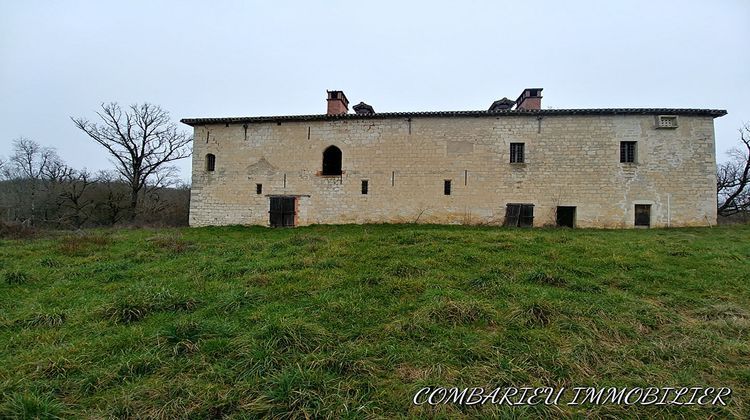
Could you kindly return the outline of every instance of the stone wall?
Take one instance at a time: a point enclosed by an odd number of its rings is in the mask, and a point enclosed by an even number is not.
[[[576,225],[582,227],[634,227],[634,204],[651,204],[651,226],[703,226],[716,224],[715,161],[713,119],[709,116],[679,116],[677,129],[655,129],[655,115],[593,115],[547,116],[521,115],[476,117],[426,117],[254,123],[195,126],[190,225],[269,224],[269,195],[299,195],[297,220],[298,224],[405,222],[436,223],[502,224],[507,203],[534,203],[535,227],[555,223],[555,206],[576,206]],[[334,144],[343,151],[342,176],[326,177],[320,175],[323,149]],[[637,141],[637,164],[619,163],[620,141]],[[510,142],[525,142],[525,164],[509,164]],[[216,155],[216,171],[205,171],[205,156],[209,153]],[[452,195],[444,196],[443,187],[446,179],[452,180]],[[361,195],[361,180],[369,180],[369,194]],[[256,184],[263,184],[262,194],[256,194]]]

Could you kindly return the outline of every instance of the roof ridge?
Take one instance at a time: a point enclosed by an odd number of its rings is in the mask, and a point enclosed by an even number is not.
[[[321,114],[270,116],[240,117],[221,117],[187,118],[179,120],[183,123],[190,125],[198,125],[216,123],[228,123],[290,121],[334,120],[353,119],[375,119],[418,116],[431,117],[470,116],[535,115],[606,115],[639,114],[643,115],[656,114],[701,115],[716,117],[727,115],[727,110],[717,109],[677,108],[571,108],[569,109],[540,109],[498,110],[494,111],[486,110],[439,111],[411,111],[383,112],[366,115],[360,114],[339,114],[335,115]]]

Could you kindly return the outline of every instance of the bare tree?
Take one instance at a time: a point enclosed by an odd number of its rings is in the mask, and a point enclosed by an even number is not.
[[[170,120],[169,113],[158,106],[146,103],[132,105],[124,110],[115,102],[101,105],[101,111],[97,113],[102,122],[95,123],[83,118],[72,118],[75,125],[107,150],[111,155],[117,171],[121,177],[130,186],[130,219],[134,220],[138,207],[140,196],[146,186],[152,184],[157,185],[163,181],[165,172],[171,172],[175,170],[167,163],[191,156],[190,144],[193,138],[186,133],[178,131],[177,125]]]
[[[17,177],[22,178],[39,180],[48,168],[50,162],[60,160],[53,148],[44,147],[35,141],[24,137],[19,137],[13,141],[13,153],[10,157],[10,162],[13,166]]]
[[[92,210],[95,204],[92,199],[86,199],[85,194],[95,182],[92,178],[90,173],[85,169],[78,171],[71,171],[67,174],[64,186],[59,195],[60,202],[62,207],[67,210],[66,218],[76,229],[80,229],[83,224],[87,222],[92,215]]]
[[[729,151],[730,160],[718,166],[717,173],[718,213],[723,216],[730,216],[738,213],[750,211],[750,123],[746,123],[739,129],[740,135],[740,140],[744,148],[736,147]]]
[[[103,188],[103,198],[99,198],[96,203],[96,207],[102,211],[104,220],[112,227],[123,219],[127,208],[127,190],[123,182],[118,180],[119,174],[109,171],[100,171],[97,175],[96,180],[97,184]]]
[[[53,148],[45,147],[30,139],[23,137],[19,137],[13,141],[13,150],[8,163],[10,167],[6,173],[8,178],[20,181],[19,186],[23,189],[18,191],[19,198],[18,203],[28,203],[27,211],[23,210],[23,205],[19,206],[22,214],[26,213],[25,223],[33,225],[38,210],[39,194],[43,179],[53,166],[65,166]]]

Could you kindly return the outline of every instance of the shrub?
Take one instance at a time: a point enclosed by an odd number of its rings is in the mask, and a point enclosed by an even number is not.
[[[35,228],[18,223],[14,223],[4,222],[0,221],[0,238],[9,239],[23,239],[32,238],[38,235],[39,231]]]

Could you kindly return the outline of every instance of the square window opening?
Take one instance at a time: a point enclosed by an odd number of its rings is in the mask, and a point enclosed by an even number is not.
[[[524,148],[524,143],[510,143],[510,163],[525,163]]]
[[[636,163],[637,142],[633,141],[621,141],[620,144],[620,163]]]

